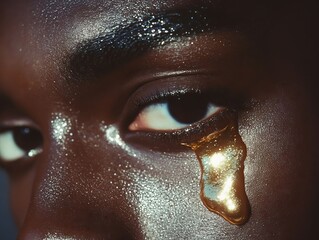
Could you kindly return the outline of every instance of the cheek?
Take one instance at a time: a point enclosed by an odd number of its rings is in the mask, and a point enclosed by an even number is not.
[[[175,154],[162,152],[154,152],[146,150],[136,149],[132,149],[123,142],[112,132],[112,128],[105,129],[108,141],[113,143],[125,151],[121,154],[123,158],[127,159],[127,166],[117,164],[118,168],[125,168],[117,174],[124,177],[129,184],[125,184],[122,194],[125,195],[127,203],[133,211],[143,239],[196,239],[200,236],[204,239],[214,239],[213,236],[220,236],[224,230],[224,226],[228,226],[222,218],[208,211],[203,205],[200,199],[200,167],[195,154],[190,150],[184,153]]]
[[[11,204],[13,212],[14,218],[19,228],[21,227],[26,216],[30,202],[31,198],[33,182],[34,182],[35,174],[35,170],[33,167],[32,169],[18,176],[19,175],[10,175],[11,199]]]
[[[285,89],[285,91],[280,91],[276,92],[265,101],[256,106],[253,112],[242,116],[240,124],[242,137],[247,146],[247,158],[245,164],[245,176],[248,196],[251,201],[252,209],[252,216],[251,221],[257,223],[262,221],[264,229],[273,229],[277,238],[292,238],[313,231],[309,228],[315,221],[313,212],[314,208],[314,193],[313,189],[314,185],[313,160],[309,151],[313,147],[311,142],[307,137],[311,131],[311,126],[306,123],[310,113],[305,110],[308,103],[303,100],[307,98],[302,95],[302,90],[297,92],[292,89]]]
[[[127,175],[131,178],[130,195],[128,200],[133,207],[139,223],[144,238],[157,239],[195,239],[199,236],[205,237],[212,237],[212,233],[217,236],[222,230],[220,222],[223,226],[224,222],[221,217],[208,211],[203,205],[200,199],[200,167],[195,155],[191,152],[175,156],[164,154],[144,154],[144,157],[138,160],[138,165],[127,172]]]

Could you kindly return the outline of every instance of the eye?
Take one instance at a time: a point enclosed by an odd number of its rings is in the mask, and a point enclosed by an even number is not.
[[[176,76],[150,81],[138,87],[129,97],[124,107],[120,121],[120,132],[122,139],[133,147],[145,150],[173,152],[185,151],[185,148],[181,143],[197,141],[203,137],[225,128],[232,122],[237,121],[237,114],[247,110],[246,104],[249,103],[250,97],[244,94],[240,91],[234,90],[230,87],[215,84],[213,75],[196,75]]]
[[[0,159],[4,162],[13,162],[25,157],[29,158],[33,157],[38,154],[42,151],[43,139],[41,133],[37,129],[29,127],[23,126],[16,127],[5,129],[0,131]]]
[[[152,103],[143,108],[138,114],[134,121],[129,125],[129,131],[161,131],[176,130],[188,127],[195,123],[199,122],[212,116],[224,108],[219,106],[212,103],[210,99],[204,96],[199,93],[193,93],[189,94],[185,94],[181,96],[172,96],[163,101]]]

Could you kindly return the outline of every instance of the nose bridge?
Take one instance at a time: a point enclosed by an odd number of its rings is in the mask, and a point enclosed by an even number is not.
[[[79,153],[75,153],[73,145],[75,140],[74,131],[74,121],[61,113],[57,113],[52,116],[51,125],[51,138],[47,147],[48,153],[43,161],[39,165],[37,172],[37,177],[34,186],[33,200],[37,203],[38,208],[42,208],[48,211],[54,207],[58,202],[65,201],[70,193],[70,191],[73,187],[70,179],[72,161],[76,158]]]
[[[112,187],[110,173],[95,165],[92,156],[88,155],[89,151],[83,144],[73,127],[72,120],[66,118],[59,115],[52,119],[52,141],[47,151],[48,152],[37,166],[37,172],[33,188],[31,202],[25,222],[18,239],[90,239],[94,238],[113,239],[131,239],[131,237],[121,212],[126,211],[126,215],[129,216],[129,209],[125,209],[125,200],[119,192],[118,188]],[[113,154],[110,154],[106,157],[111,158]]]

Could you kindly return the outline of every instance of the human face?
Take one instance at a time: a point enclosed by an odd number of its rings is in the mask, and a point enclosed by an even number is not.
[[[249,1],[234,3],[230,1],[165,0],[111,1],[21,1],[15,0],[2,2],[0,45],[0,78],[1,104],[0,121],[2,141],[1,165],[8,171],[11,181],[11,198],[14,215],[20,230],[19,239],[291,239],[310,238],[318,228],[317,212],[318,192],[316,188],[318,165],[315,161],[318,154],[316,147],[317,121],[313,82],[304,77],[306,63],[299,65],[298,59],[305,59],[303,39],[297,37],[291,40],[287,22],[294,26],[294,12],[279,3],[276,11],[266,4],[261,6]],[[232,121],[246,149],[242,163],[242,185],[240,191],[245,191],[248,199],[247,220],[240,226],[231,224],[219,215],[208,210],[200,196],[201,167],[195,153],[189,146],[211,133],[219,131]],[[177,114],[164,114],[168,101],[172,106],[177,98]],[[223,111],[232,112],[230,119],[219,117]],[[156,123],[157,114],[164,118],[162,126]],[[195,113],[204,106],[207,111]],[[290,53],[295,44],[299,47]],[[177,121],[179,116],[185,120]]]

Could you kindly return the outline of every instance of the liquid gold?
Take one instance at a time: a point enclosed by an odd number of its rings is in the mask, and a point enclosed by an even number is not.
[[[246,147],[239,134],[237,129],[236,124],[232,123],[223,129],[210,134],[204,137],[198,141],[190,144],[184,142],[183,145],[190,147],[196,154],[201,167],[200,194],[202,201],[207,208],[211,211],[218,214],[230,223],[238,225],[244,224],[249,219],[250,208],[247,196],[245,192],[244,177],[244,160],[246,156]]]

